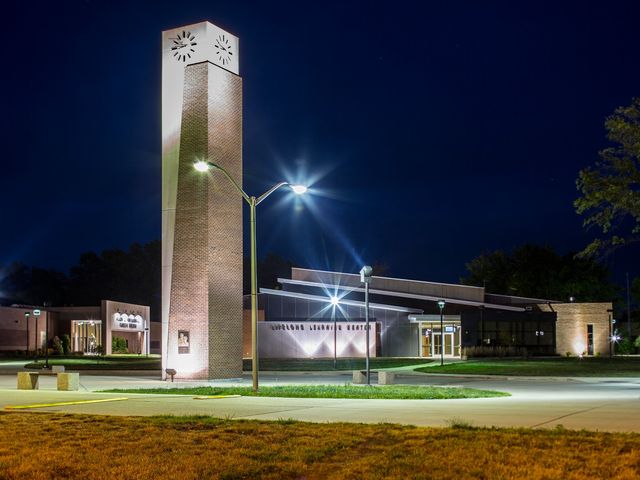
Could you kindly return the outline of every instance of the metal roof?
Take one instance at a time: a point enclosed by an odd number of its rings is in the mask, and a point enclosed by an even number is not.
[[[331,304],[332,300],[330,296],[321,296],[288,291],[260,288],[260,293],[286,297],[303,299]],[[369,302],[369,307],[373,309],[377,309],[401,312],[406,313],[413,313],[420,314],[425,312],[421,309],[412,308],[393,305],[388,305]],[[347,305],[363,307],[365,306],[365,302],[346,299],[339,299],[339,305]]]
[[[519,307],[466,300],[451,298],[426,295],[416,294],[386,290],[374,289],[370,288],[368,293],[396,297],[414,299],[428,301],[434,301],[443,300],[448,303],[510,311],[519,312],[527,311],[524,307]],[[278,278],[278,282],[282,284],[288,284],[313,287],[339,291],[339,290],[346,291],[364,292],[364,288],[358,287],[335,285],[331,285],[315,282]]]

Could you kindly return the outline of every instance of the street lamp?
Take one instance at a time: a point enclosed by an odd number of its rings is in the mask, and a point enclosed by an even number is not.
[[[30,312],[25,312],[24,314],[26,325],[26,338],[25,359],[29,354],[29,322]]]
[[[48,362],[48,314],[45,318],[45,367],[43,368],[47,368],[49,367]],[[38,309],[34,309],[33,313],[36,318],[36,335],[37,337],[37,330],[38,320],[41,313],[42,312]],[[37,342],[37,338],[36,337],[36,342]]]
[[[332,307],[333,332],[333,352],[334,354],[333,365],[334,371],[337,367],[337,331],[336,312],[336,308],[339,304],[339,298],[336,296],[332,296],[330,299]]]
[[[256,206],[269,196],[272,193],[281,187],[285,186],[289,186],[293,192],[299,195],[303,194],[307,191],[307,187],[303,185],[291,184],[287,182],[280,182],[278,183],[258,197],[248,195],[222,166],[216,164],[208,161],[200,160],[194,162],[194,168],[200,172],[206,172],[210,169],[220,170],[234,186],[249,205],[250,209],[250,232],[251,254],[251,319],[252,341],[252,375],[253,391],[258,392],[258,352],[257,323],[258,319],[257,304],[257,258],[256,235]]]
[[[445,365],[444,364],[444,338],[443,317],[443,313],[445,305],[445,301],[443,300],[438,300],[437,304],[440,310],[440,339],[441,361],[441,366]]]
[[[366,338],[366,369],[367,385],[370,385],[370,344],[369,321],[369,283],[371,282],[372,274],[372,267],[366,265],[359,271],[361,278],[361,282],[365,284],[365,306]]]

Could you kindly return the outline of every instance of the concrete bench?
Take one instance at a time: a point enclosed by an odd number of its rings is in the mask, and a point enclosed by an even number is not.
[[[75,391],[79,390],[79,373],[75,372],[61,372],[57,374],[57,390],[62,391]]]
[[[395,372],[381,371],[378,374],[378,384],[381,385],[390,385],[395,383]]]
[[[391,372],[383,371],[377,372],[371,371],[370,374],[377,373],[379,385],[389,385],[395,383],[395,373]],[[367,384],[366,370],[355,370],[353,371],[352,384]]]
[[[57,390],[66,391],[75,391],[79,390],[79,373],[59,371],[57,372],[45,372],[18,372],[17,381],[17,389],[22,390],[34,390],[39,389],[39,376],[50,376],[55,375],[57,378]]]

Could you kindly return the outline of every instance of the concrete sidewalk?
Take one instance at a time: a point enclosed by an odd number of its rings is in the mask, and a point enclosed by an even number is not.
[[[181,387],[200,385],[250,385],[250,377],[220,382],[184,382],[172,384],[150,378],[81,376],[82,392],[57,392],[54,377],[42,377],[40,391],[16,391],[15,375],[2,375],[0,379],[0,407],[127,397],[127,400],[102,403],[66,405],[23,410],[33,412],[39,411],[109,415],[209,415],[225,418],[274,420],[289,419],[317,422],[332,422],[339,421],[372,423],[385,422],[431,426],[445,426],[453,422],[465,422],[477,426],[552,428],[558,425],[568,428],[636,432],[640,431],[640,379],[543,379],[474,378],[433,375],[398,375],[400,383],[468,387],[508,391],[513,397],[481,399],[445,400],[382,400],[312,399],[249,397],[199,400],[183,395],[123,394],[94,393],[98,389],[124,388]],[[261,378],[261,385],[306,384],[345,384],[351,379],[349,374],[298,374],[287,372],[287,374],[264,374]]]

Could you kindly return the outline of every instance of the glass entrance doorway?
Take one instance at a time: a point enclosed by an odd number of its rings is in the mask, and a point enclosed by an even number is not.
[[[460,357],[460,327],[455,325],[444,325],[444,332],[441,332],[440,325],[436,326],[432,324],[428,325],[423,324],[420,329],[420,353],[422,357],[438,357],[442,355],[445,357]]]
[[[82,352],[86,354],[96,354],[100,353],[102,345],[102,322],[98,320],[86,320],[84,321],[72,321],[72,351],[77,352]]]

